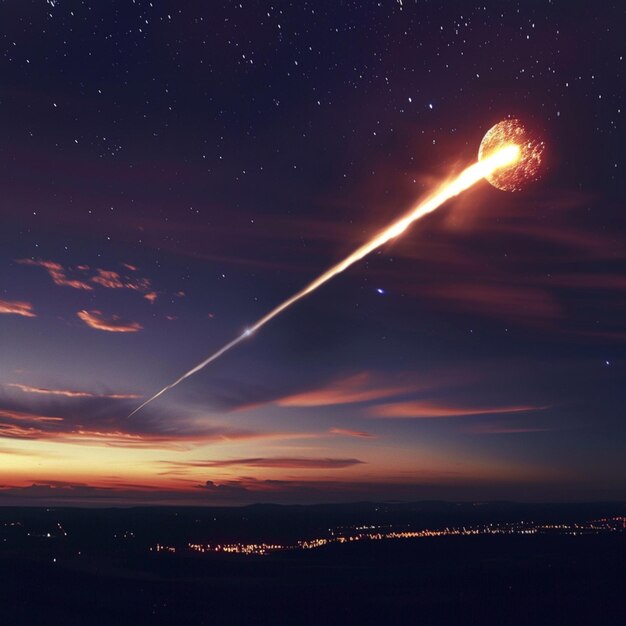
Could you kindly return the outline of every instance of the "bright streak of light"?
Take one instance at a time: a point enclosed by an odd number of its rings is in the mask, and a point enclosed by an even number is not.
[[[470,166],[450,182],[442,186],[438,192],[418,205],[407,214],[376,235],[343,260],[329,269],[301,290],[277,306],[244,331],[245,332],[224,346],[170,384],[159,391],[134,410],[129,416],[130,417],[163,394],[201,370],[257,331],[282,312],[298,301],[319,288],[324,284],[379,247],[402,234],[412,223],[437,209],[448,200],[456,196],[500,168],[513,164],[519,159],[520,151],[518,145],[512,144],[503,147],[489,156]]]

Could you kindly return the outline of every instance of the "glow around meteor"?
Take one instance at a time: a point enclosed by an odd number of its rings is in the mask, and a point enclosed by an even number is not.
[[[496,150],[486,155],[481,154],[478,162],[468,167],[451,181],[445,184],[433,195],[413,208],[408,214],[394,222],[376,235],[343,260],[329,269],[302,289],[270,311],[237,337],[152,396],[132,412],[129,417],[136,413],[148,404],[207,366],[257,331],[282,312],[384,244],[404,233],[411,224],[434,211],[447,201],[468,189],[481,180],[490,176],[499,169],[513,167],[519,160],[522,153],[520,147],[514,143],[498,146]]]

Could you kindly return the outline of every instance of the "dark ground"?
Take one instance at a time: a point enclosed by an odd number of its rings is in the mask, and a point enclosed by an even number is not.
[[[163,555],[61,559],[55,562],[4,556],[0,561],[1,592],[0,619],[2,624],[272,624],[462,624],[490,625],[545,624],[626,624],[626,535],[620,533],[596,536],[502,536],[458,537],[376,542],[332,546],[308,552],[300,551],[265,557],[203,555],[193,556]]]

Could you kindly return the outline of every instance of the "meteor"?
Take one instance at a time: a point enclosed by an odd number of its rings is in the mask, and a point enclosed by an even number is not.
[[[481,180],[490,176],[499,170],[514,170],[518,162],[523,160],[525,146],[511,142],[506,144],[501,143],[487,154],[480,154],[479,161],[468,167],[453,180],[443,185],[436,193],[419,204],[403,217],[394,222],[365,243],[346,258],[329,269],[302,289],[267,313],[241,334],[174,381],[156,393],[132,412],[129,418],[150,403],[185,380],[198,372],[249,337],[285,310],[387,242],[405,232],[412,223],[434,211],[447,201],[468,189]]]

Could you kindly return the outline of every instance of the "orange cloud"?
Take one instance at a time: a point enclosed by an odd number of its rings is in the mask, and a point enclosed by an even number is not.
[[[25,422],[47,423],[56,422],[62,422],[64,418],[55,416],[49,416],[13,410],[4,409],[0,409],[0,418],[8,419],[16,421]]]
[[[352,437],[361,438],[375,438],[376,436],[370,433],[364,431],[360,431],[349,429],[334,427],[329,430],[330,433],[335,435]]]
[[[271,433],[260,433],[252,431],[234,430],[220,427],[209,429],[204,432],[186,433],[174,433],[128,432],[118,428],[89,428],[76,424],[66,423],[63,418],[2,409],[0,415],[0,438],[46,441],[84,445],[94,445],[127,448],[141,448],[183,450],[193,445],[200,445],[212,441],[216,443],[226,441],[251,440],[271,437]]]
[[[72,443],[82,445],[95,445],[116,447],[139,448],[185,449],[185,444],[201,443],[206,440],[199,436],[177,437],[173,438],[169,435],[139,434],[125,432],[118,430],[94,430],[78,427],[72,430],[46,430],[35,425],[28,426],[10,422],[0,422],[0,437],[16,439],[55,441],[63,443]],[[20,415],[15,413],[0,411],[0,419],[4,418],[45,424],[63,418],[56,418],[26,414]]]
[[[93,287],[81,280],[67,278],[66,271],[63,266],[55,262],[42,260],[28,259],[20,259],[15,262],[20,264],[40,267],[46,270],[56,285],[61,286],[67,286],[76,289],[93,291]]]
[[[108,446],[118,448],[185,450],[192,446],[214,443],[263,439],[282,438],[281,433],[262,433],[251,431],[240,431],[223,428],[216,428],[206,432],[196,433],[132,433],[117,429],[91,429],[78,426],[69,430],[46,430],[36,426],[25,426],[9,422],[0,422],[0,437],[16,439],[41,440],[82,445]],[[46,423],[63,419],[25,414],[25,416],[5,415],[0,411],[0,420],[4,417],[21,420]]]
[[[91,269],[89,265],[78,265],[71,268],[67,268],[56,262],[38,259],[19,259],[15,262],[24,265],[41,267],[50,275],[55,285],[71,287],[75,289],[92,291],[94,287],[91,283],[110,289],[127,289],[144,293],[146,298],[153,303],[158,294],[152,290],[151,282],[148,278],[144,278],[123,276],[115,271],[98,268]],[[68,273],[77,271],[83,273],[95,271],[95,275],[85,280],[69,277]],[[138,268],[122,263],[124,267],[134,272]]]
[[[105,318],[101,311],[95,310],[90,311],[82,310],[77,312],[77,316],[86,324],[92,328],[104,331],[123,333],[136,332],[144,328],[139,322],[123,322],[120,316],[114,315],[109,318]]]
[[[369,371],[335,381],[322,388],[281,398],[276,401],[279,406],[300,407],[314,407],[356,403],[360,403],[405,393],[414,389],[410,387],[390,386],[373,386]]]
[[[145,293],[144,297],[152,301],[156,299],[157,293],[151,290],[151,281],[146,278],[125,277],[114,271],[96,268],[96,276],[90,277],[90,281],[108,289],[127,289],[140,292]]]
[[[89,280],[106,288],[119,289],[124,288],[124,284],[121,279],[119,273],[101,269],[97,269],[97,275]]]
[[[0,314],[13,314],[28,317],[37,317],[33,310],[33,306],[31,303],[19,301],[12,301],[0,300]]]
[[[48,441],[70,444],[153,449],[186,450],[193,446],[211,443],[226,443],[239,441],[304,439],[320,436],[309,433],[295,433],[276,431],[258,431],[233,428],[221,425],[181,426],[180,430],[172,430],[171,424],[161,424],[158,417],[154,416],[147,422],[136,421],[130,422],[119,416],[119,411],[105,398],[80,398],[67,403],[65,409],[59,413],[35,412],[13,406],[0,407],[0,438],[40,441]],[[60,400],[56,399],[53,410],[58,412]]]
[[[3,504],[23,506],[75,506],[74,503],[104,505],[173,505],[190,504],[198,506],[215,505],[245,505],[261,501],[285,504],[301,504],[314,502],[379,501],[396,500],[410,502],[445,498],[452,501],[484,500],[486,494],[492,500],[527,494],[529,485],[546,487],[546,499],[562,493],[562,484],[552,476],[513,476],[507,474],[479,484],[464,477],[453,479],[448,476],[417,477],[412,481],[349,481],[310,479],[286,480],[245,478],[215,482],[210,480],[200,484],[195,481],[181,481],[178,488],[167,488],[162,485],[111,480],[100,480],[89,483],[65,480],[49,477],[15,481],[0,487],[0,494]]]
[[[96,394],[88,392],[72,390],[52,389],[37,387],[15,383],[6,383],[5,386],[15,388],[26,393],[53,395],[75,398],[98,398],[121,399],[136,399],[142,397],[136,394]]]
[[[457,407],[419,401],[385,404],[370,408],[367,413],[372,417],[393,418],[438,418],[480,415],[520,413],[541,410],[548,407],[527,405],[490,407]]]

